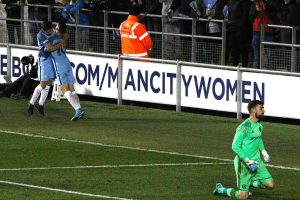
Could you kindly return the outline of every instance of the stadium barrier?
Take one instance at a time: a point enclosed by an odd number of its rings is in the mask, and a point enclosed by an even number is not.
[[[299,38],[297,39],[296,35],[298,35],[300,30],[297,27],[276,25],[266,24],[268,25],[262,25],[260,36],[261,37],[260,52],[262,52],[260,55],[260,68],[263,69],[279,70],[283,71],[300,72],[300,49]],[[265,36],[264,27],[270,27],[278,33],[274,35],[277,41],[271,42],[265,41]],[[283,39],[290,43],[282,43],[280,38],[276,38],[282,33],[282,31],[289,33],[284,35],[287,38]]]
[[[266,114],[268,116],[299,119],[300,106],[298,102],[300,95],[294,88],[300,84],[299,73],[284,72],[267,70],[195,63],[189,62],[164,60],[158,59],[140,59],[117,55],[75,51],[69,50],[68,54],[73,70],[74,75],[77,82],[75,86],[78,94],[117,99],[119,104],[126,100],[171,105],[176,106],[176,111],[180,112],[182,107],[196,108],[237,113],[237,118],[241,118],[241,113],[248,113],[247,108],[247,103],[253,99],[258,99],[265,102]],[[26,68],[22,66],[20,61],[22,57],[31,54],[36,58],[38,52],[36,47],[20,45],[4,44],[0,44],[0,83],[7,82],[8,80],[13,81],[26,72]]]
[[[221,26],[222,33],[220,37],[213,36],[213,37],[203,34],[203,24],[207,24],[208,20],[204,18],[172,17],[172,20],[183,20],[191,26],[191,34],[180,34],[164,32],[164,23],[162,23],[162,31],[157,31],[156,28],[147,23],[147,20],[152,20],[159,19],[160,22],[164,17],[160,15],[143,14],[141,21],[146,24],[149,32],[153,39],[154,45],[151,57],[161,59],[178,60],[211,64],[225,65],[225,58],[228,50],[226,46],[227,26],[231,22],[227,20],[211,20]],[[126,19],[128,12],[120,12],[107,10],[103,10],[103,26],[86,26],[80,25],[77,19],[74,24],[69,24],[70,41],[67,47],[68,49],[94,52],[110,54],[116,54],[120,53],[120,40],[118,32],[118,25],[109,24],[114,17]],[[266,25],[275,30],[274,38],[276,36],[275,42],[269,42],[265,41],[265,29],[261,28],[260,59],[260,69],[297,72],[300,72],[300,44],[297,44],[297,36],[299,33],[299,29],[295,27],[275,25]],[[29,45],[36,46],[35,35],[38,31],[38,24],[42,21],[35,21],[27,20],[27,11],[29,7],[34,7],[47,8],[47,12],[48,20],[52,20],[54,11],[52,10],[64,8],[60,6],[54,6],[31,4],[21,4],[21,20],[4,18],[0,18],[0,25],[2,32],[0,35],[0,42],[4,43],[8,42],[7,32],[5,24],[5,20],[20,21],[20,37],[18,44]],[[290,29],[290,43],[280,43],[279,38],[282,30],[286,31]],[[82,43],[77,35],[88,35],[87,44]],[[82,28],[87,28],[88,32],[82,33]],[[249,66],[251,66],[252,59],[250,58]],[[79,10],[75,13],[79,16]],[[91,10],[82,9],[87,12]],[[230,55],[228,62],[230,64]],[[252,57],[250,52],[249,57]]]
[[[219,24],[222,29],[222,36],[210,36],[199,33],[199,24],[205,24],[209,20],[204,18],[199,18],[177,17],[173,16],[172,20],[184,21],[191,25],[191,34],[181,34],[173,32],[165,32],[164,23],[162,23],[162,31],[158,31],[147,26],[148,31],[152,37],[154,45],[151,57],[162,59],[175,60],[177,59],[185,61],[225,65],[226,43],[226,28],[228,21],[226,20],[211,20],[211,21]],[[128,12],[123,12],[103,10],[103,26],[89,26],[79,25],[79,21],[75,21],[75,24],[69,24],[70,41],[67,47],[68,49],[112,54],[116,54],[120,53],[119,24],[115,25],[110,24],[113,17],[123,18],[124,20],[127,18]],[[22,4],[21,7],[21,19],[3,18],[5,17],[0,18],[0,21],[5,22],[6,20],[17,21],[21,22],[19,27],[21,38],[17,40],[19,44],[36,46],[35,35],[39,30],[38,25],[42,22],[35,20],[29,20],[26,14],[29,7],[35,7],[48,8],[48,20],[52,20],[53,15],[51,11],[54,9],[64,8],[60,6],[53,6],[30,4]],[[81,34],[84,27],[89,30],[84,34],[88,36],[87,45],[83,45],[76,36]],[[2,32],[0,42],[6,43],[8,40],[7,28],[3,22],[1,26]],[[159,15],[143,14],[141,21],[148,19],[157,19],[162,20],[163,16]],[[77,10],[77,14],[79,14],[79,10]],[[206,28],[202,26],[201,28]]]

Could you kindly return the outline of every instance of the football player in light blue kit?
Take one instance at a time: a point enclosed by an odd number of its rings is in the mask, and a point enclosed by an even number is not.
[[[48,44],[48,40],[51,36],[55,35],[55,31],[53,29],[53,24],[47,20],[42,23],[41,29],[37,35],[37,39],[39,48],[39,52],[38,57],[39,63],[38,78],[40,83],[35,89],[31,99],[30,100],[28,109],[28,113],[32,116],[34,107],[35,105],[40,114],[44,115],[44,104],[48,95],[50,87],[55,77],[55,73],[53,65],[50,58],[50,52],[61,48],[65,44],[66,38],[65,38],[55,45]],[[36,102],[39,97],[40,97],[38,104]]]
[[[83,118],[83,117],[85,113],[81,108],[80,102],[78,96],[75,91],[74,87],[75,79],[72,70],[71,64],[66,54],[66,50],[63,46],[61,48],[55,51],[51,52],[50,57],[56,73],[56,78],[61,88],[64,95],[68,100],[71,105],[75,110],[75,114],[74,115],[71,119],[73,121]],[[56,33],[55,35],[50,37],[48,41],[53,45],[54,45],[58,44],[64,37],[65,32],[66,34],[67,27],[65,23],[61,22],[59,22],[56,27]]]

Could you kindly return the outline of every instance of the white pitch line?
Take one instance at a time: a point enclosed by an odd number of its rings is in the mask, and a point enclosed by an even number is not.
[[[214,160],[232,162],[234,161],[230,159],[225,159],[216,157],[202,156],[198,155],[181,153],[175,152],[163,151],[159,150],[147,149],[137,147],[133,147],[118,145],[113,145],[100,143],[96,142],[84,141],[76,140],[61,138],[52,137],[48,136],[36,135],[32,134],[24,133],[9,131],[1,130],[0,128],[0,132],[6,133],[9,134],[19,135],[23,136],[32,137],[46,139],[61,141],[76,143],[93,145],[98,146],[108,147],[113,148],[119,148],[132,150],[136,150],[141,151],[158,153],[165,154],[182,156],[198,158]]]
[[[22,187],[38,189],[43,190],[58,192],[71,194],[84,196],[95,197],[108,199],[121,200],[132,200],[132,199],[117,197],[103,195],[99,195],[95,194],[85,193],[74,191],[61,189],[45,187],[41,186],[32,185],[28,184],[20,183],[13,182],[0,180],[0,184],[2,184],[13,185]]]
[[[93,145],[107,147],[114,148],[118,148],[141,151],[158,153],[165,154],[182,156],[205,159],[223,161],[228,162],[232,162],[234,161],[230,159],[218,158],[219,157],[202,156],[198,155],[181,153],[175,152],[163,151],[159,150],[147,149],[137,147],[133,147],[118,145],[113,145],[100,143],[87,141],[73,140],[72,139],[58,138],[47,136],[37,135],[25,133],[16,132],[3,130],[0,129],[0,133],[4,133],[18,135],[30,137],[34,137],[38,138],[54,140],[61,141],[76,143]],[[283,166],[270,165],[266,165],[272,168],[281,169],[287,170],[300,171],[300,168]]]
[[[43,170],[48,170],[67,169],[86,169],[105,168],[127,168],[146,167],[159,167],[178,166],[192,166],[211,165],[230,165],[232,164],[228,162],[218,163],[208,163],[202,162],[204,163],[176,163],[156,164],[138,164],[118,165],[109,165],[89,166],[82,166],[58,167],[46,167],[26,168],[14,168],[0,169],[0,171],[24,171]]]

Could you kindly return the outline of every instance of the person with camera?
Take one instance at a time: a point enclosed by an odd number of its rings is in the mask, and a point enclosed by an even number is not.
[[[72,121],[83,118],[85,111],[82,110],[81,107],[78,95],[76,93],[74,87],[75,80],[72,69],[71,64],[66,54],[66,49],[63,47],[58,50],[51,52],[50,57],[51,60],[53,64],[56,74],[57,81],[60,86],[63,93],[75,111],[75,113],[71,120]],[[50,37],[48,41],[51,45],[55,45],[59,43],[64,37],[65,32],[66,33],[67,29],[67,25],[63,22],[59,22],[56,27],[56,35]]]
[[[0,97],[5,96],[5,97],[9,97],[16,100],[28,98],[33,91],[34,89],[39,83],[35,78],[37,78],[37,64],[38,63],[34,64],[34,57],[31,55],[27,56],[24,56],[21,60],[22,65],[23,63],[24,69],[26,66],[26,74],[23,75],[13,82],[8,84],[3,85],[0,89]]]
[[[33,94],[29,102],[28,112],[31,116],[33,113],[34,106],[36,107],[41,115],[44,115],[44,104],[47,98],[49,91],[51,85],[55,77],[55,73],[53,65],[50,58],[50,53],[64,46],[66,41],[69,36],[65,35],[64,39],[59,43],[55,45],[50,45],[48,42],[49,38],[55,34],[52,23],[53,22],[45,21],[42,24],[41,29],[37,35],[37,39],[39,48],[39,55],[38,53],[39,64],[38,79],[40,83],[35,89]],[[39,97],[40,97],[38,103],[36,103]]]

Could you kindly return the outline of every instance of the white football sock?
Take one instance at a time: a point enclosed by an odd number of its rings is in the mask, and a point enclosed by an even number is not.
[[[39,84],[35,89],[33,94],[30,100],[30,104],[34,105],[36,102],[41,93],[41,92],[43,89]]]
[[[47,98],[49,92],[50,86],[47,86],[41,91],[41,95],[39,101],[39,105],[43,106],[44,105]]]
[[[64,94],[64,95],[67,99],[73,108],[76,110],[76,107],[72,98],[72,94],[71,91],[66,91]]]
[[[76,110],[81,108],[80,101],[78,96],[74,90],[72,93],[72,96],[71,97],[74,102],[75,108]]]

